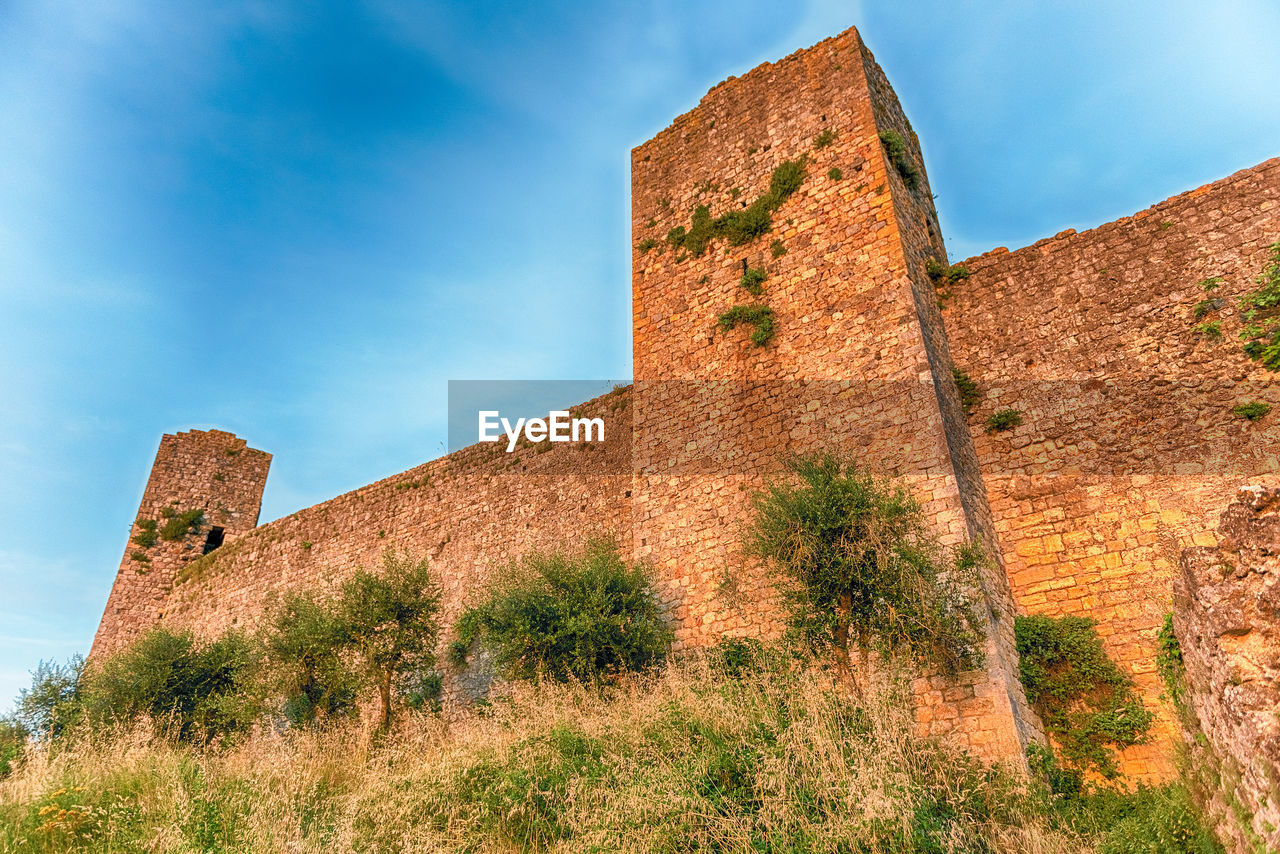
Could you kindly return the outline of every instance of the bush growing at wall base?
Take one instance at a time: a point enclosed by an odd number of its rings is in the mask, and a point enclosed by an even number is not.
[[[428,561],[390,550],[384,552],[382,572],[376,574],[360,568],[342,587],[336,609],[341,643],[353,655],[377,690],[380,702],[382,729],[388,728],[391,722],[393,693],[408,694],[419,705],[434,698],[427,696],[437,682],[432,671],[435,664],[434,648],[438,634],[440,594]]]
[[[257,716],[260,706],[252,689],[256,653],[247,636],[232,631],[208,643],[199,643],[190,632],[176,633],[157,626],[85,677],[84,702],[89,719],[98,723],[132,719],[145,714],[162,723],[177,740],[199,742],[244,730]]]
[[[358,680],[342,658],[343,630],[332,603],[312,591],[290,591],[270,609],[269,621],[261,636],[265,656],[264,683],[268,694],[280,700],[282,713],[291,724],[298,726],[329,718],[342,716],[353,710],[358,693]]]
[[[644,567],[626,564],[612,540],[594,539],[579,554],[531,553],[500,572],[481,603],[466,610],[459,622],[459,638],[464,644],[481,643],[492,655],[499,670],[509,677],[524,679],[544,677],[559,681],[574,680],[593,684],[610,682],[619,672],[645,670],[663,662],[673,636],[663,621],[651,581]]]
[[[83,657],[75,655],[62,665],[54,661],[41,661],[32,673],[31,686],[19,692],[13,714],[13,722],[22,729],[40,739],[57,738],[69,727],[78,722],[83,715],[81,681],[85,663]]]
[[[1092,619],[1072,616],[1054,617],[1035,615],[1015,618],[1015,637],[1019,660],[1019,675],[1029,701],[1060,748],[1061,759],[1067,768],[1080,771],[1092,770],[1110,779],[1119,772],[1109,747],[1125,747],[1144,742],[1154,717],[1134,690],[1133,682],[1107,655]]]
[[[774,481],[753,497],[753,519],[746,536],[745,551],[768,561],[782,576],[790,629],[797,639],[816,650],[832,650],[838,668],[847,671],[850,650],[875,648],[889,654],[905,651],[918,662],[952,672],[981,666],[983,633],[976,612],[963,590],[974,587],[981,556],[968,548],[950,556],[927,535],[921,509],[904,488],[875,477],[852,462],[829,454],[793,458],[787,462],[787,477]]]
[[[31,733],[11,718],[0,718],[0,781],[9,775],[15,763],[19,760],[30,737]]]

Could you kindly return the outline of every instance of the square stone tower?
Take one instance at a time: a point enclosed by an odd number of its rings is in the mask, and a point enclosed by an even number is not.
[[[695,108],[632,153],[635,482],[633,538],[636,556],[655,564],[681,645],[711,644],[723,634],[770,636],[781,630],[775,597],[762,569],[741,555],[741,534],[750,514],[750,495],[789,453],[841,451],[910,485],[943,543],[980,542],[994,561],[982,584],[989,639],[986,671],[964,674],[957,682],[925,677],[917,682],[922,729],[951,737],[987,757],[1018,757],[1040,728],[1021,691],[1013,642],[1013,604],[995,543],[981,475],[952,377],[946,338],[926,262],[946,256],[917,140],[888,81],[853,29],[714,87]]]
[[[90,660],[100,659],[125,645],[161,619],[168,595],[179,572],[189,562],[256,527],[271,455],[248,447],[246,441],[228,432],[194,430],[163,436],[111,592],[90,653]]]

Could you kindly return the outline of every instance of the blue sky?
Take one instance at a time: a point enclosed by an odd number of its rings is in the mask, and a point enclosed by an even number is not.
[[[0,4],[0,708],[39,660],[88,651],[161,433],[196,427],[229,429],[276,456],[264,499],[264,522],[439,455],[445,446],[448,379],[626,379],[630,371],[628,151],[692,106],[716,82],[857,24],[886,70],[921,137],[952,261],[1001,245],[1017,247],[1066,228],[1094,226],[1280,153],[1280,8],[1272,2],[850,2],[442,3],[405,0],[187,3],[8,0]]]

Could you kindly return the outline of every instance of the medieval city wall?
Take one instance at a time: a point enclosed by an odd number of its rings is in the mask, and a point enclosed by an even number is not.
[[[1280,461],[1280,421],[1275,413],[1253,423],[1232,413],[1232,406],[1259,399],[1280,408],[1278,378],[1244,356],[1238,336],[1242,323],[1235,298],[1250,290],[1267,261],[1267,247],[1280,239],[1280,159],[1275,159],[1081,234],[1070,230],[1015,252],[996,250],[963,262],[970,276],[940,287],[953,360],[978,384],[983,397],[969,418],[1008,575],[1020,612],[1094,617],[1111,655],[1136,677],[1148,704],[1162,713],[1151,744],[1126,750],[1125,771],[1142,779],[1171,773],[1168,743],[1178,729],[1154,668],[1155,636],[1172,603],[1172,581],[1182,547],[1212,544],[1218,518],[1238,485],[1274,481]],[[988,433],[983,424],[993,411],[1019,409],[1023,423],[1011,431]],[[1211,338],[1195,330],[1200,323],[1219,321],[1221,336]],[[1215,306],[1196,319],[1194,306],[1207,298]],[[1199,283],[1221,276],[1220,286],[1206,293]]]
[[[1016,252],[997,250],[964,262],[969,277],[934,283],[926,272],[929,260],[947,261],[918,142],[884,74],[853,30],[712,88],[698,106],[632,153],[634,385],[576,408],[607,419],[605,446],[473,446],[254,529],[270,457],[227,433],[194,431],[164,438],[138,518],[159,519],[168,508],[204,507],[226,542],[203,558],[204,531],[125,553],[92,654],[105,655],[157,621],[208,636],[230,628],[256,628],[272,599],[293,588],[333,589],[359,566],[375,567],[388,547],[433,560],[443,586],[446,633],[497,567],[533,549],[573,548],[594,532],[615,537],[626,555],[652,565],[678,648],[708,645],[724,635],[778,637],[782,618],[773,580],[742,548],[752,496],[790,453],[841,451],[909,485],[944,544],[982,543],[993,559],[976,592],[988,620],[987,669],[950,680],[926,677],[917,682],[920,727],[989,757],[1015,759],[1042,732],[1021,691],[1012,634],[1015,613],[1087,615],[1161,717],[1152,743],[1125,751],[1124,770],[1142,780],[1168,777],[1175,724],[1154,671],[1155,635],[1172,601],[1172,580],[1182,547],[1213,545],[1216,518],[1241,483],[1277,482],[1278,413],[1250,422],[1232,413],[1233,405],[1258,400],[1280,406],[1274,378],[1242,353],[1235,298],[1251,288],[1280,232],[1280,160],[1273,160],[1085,233],[1068,231]],[[709,217],[750,209],[782,162],[805,158],[805,180],[772,213],[772,230],[736,246],[718,235],[699,253],[667,236],[705,204]],[[727,330],[719,318],[736,306],[770,310],[773,336],[757,347],[750,322]],[[891,162],[880,134],[898,133],[919,176],[911,181]],[[950,375],[953,364],[977,382],[982,398],[967,415]],[[1023,423],[1010,431],[986,432],[984,421],[1000,409],[1018,409]],[[740,285],[747,268],[767,273],[758,296]],[[466,688],[467,674],[450,672],[450,692]]]

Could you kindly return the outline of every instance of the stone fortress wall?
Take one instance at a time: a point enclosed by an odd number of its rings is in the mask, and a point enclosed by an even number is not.
[[[1275,475],[1278,413],[1250,423],[1231,415],[1232,404],[1255,399],[1280,404],[1273,379],[1241,355],[1233,300],[1262,268],[1267,245],[1280,239],[1280,161],[1272,161],[1087,233],[1065,233],[1014,253],[999,250],[964,262],[971,275],[938,288],[925,271],[929,259],[947,260],[917,141],[891,87],[855,30],[720,84],[658,136],[632,151],[634,385],[581,405],[608,420],[605,447],[527,446],[510,455],[493,445],[471,447],[254,529],[269,457],[218,431],[165,436],[139,515],[142,519],[173,503],[226,510],[226,544],[201,558],[201,535],[158,545],[145,574],[127,550],[93,652],[98,656],[157,621],[211,635],[231,626],[253,627],[272,597],[291,587],[334,585],[391,546],[432,557],[444,587],[447,625],[495,567],[530,549],[569,546],[593,531],[614,536],[629,556],[652,564],[679,646],[702,646],[725,634],[774,637],[780,629],[773,590],[763,571],[739,552],[751,492],[787,453],[842,449],[911,485],[943,542],[978,541],[997,557],[980,590],[991,629],[987,669],[953,681],[924,678],[917,683],[921,729],[946,735],[982,755],[1012,758],[1041,733],[1019,685],[1011,635],[1014,612],[1093,615],[1112,653],[1132,672],[1165,725],[1155,742],[1126,752],[1124,770],[1146,780],[1168,775],[1172,723],[1151,665],[1155,634],[1170,604],[1179,548],[1211,544],[1214,521],[1239,484]],[[768,190],[774,169],[803,156],[807,176],[772,213],[772,232],[741,245],[713,238],[700,254],[665,240],[703,204],[713,218],[748,206]],[[1222,275],[1221,339],[1198,336],[1191,315],[1202,279]],[[768,306],[774,335],[762,348],[750,341],[751,325],[724,329],[717,318],[734,306]],[[890,161],[880,135],[898,133],[920,174],[912,183]],[[953,363],[969,373],[984,395],[967,417],[950,376]],[[986,433],[983,420],[1002,407],[1020,409],[1023,423],[1011,432]],[[747,268],[766,270],[762,295],[751,295],[738,283]]]
[[[1247,358],[1241,348],[1237,297],[1255,287],[1270,245],[1280,240],[1280,159],[1275,159],[1081,234],[1068,231],[1015,252],[997,250],[963,262],[971,275],[950,285],[944,313],[955,363],[969,374],[983,394],[970,419],[1000,545],[1020,612],[1094,617],[1110,654],[1130,671],[1161,718],[1151,743],[1126,750],[1124,767],[1129,774],[1163,776],[1172,772],[1167,746],[1177,729],[1171,706],[1163,701],[1154,663],[1156,635],[1171,605],[1172,583],[1183,547],[1212,545],[1218,518],[1241,484],[1277,482],[1280,458],[1280,377]],[[986,433],[984,419],[1004,407],[1022,411],[1022,424],[1009,432]],[[1255,400],[1270,402],[1278,411],[1254,423],[1232,413],[1233,406]],[[1195,326],[1218,320],[1222,337],[1204,337]],[[1195,305],[1208,297],[1222,305],[1196,319]],[[1221,285],[1206,294],[1199,283],[1220,276]]]

